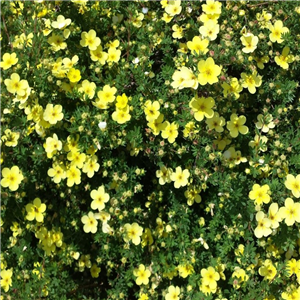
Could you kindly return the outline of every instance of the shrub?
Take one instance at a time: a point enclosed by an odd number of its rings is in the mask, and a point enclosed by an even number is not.
[[[2,175],[1,232],[1,277],[2,299],[231,299],[300,299],[300,224],[300,107],[299,80],[300,76],[299,21],[300,7],[297,2],[201,1],[73,1],[3,1],[1,15],[2,67],[1,84],[2,107],[1,150]]]

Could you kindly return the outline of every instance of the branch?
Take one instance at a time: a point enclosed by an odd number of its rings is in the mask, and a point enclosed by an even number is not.
[[[4,26],[4,30],[6,33],[8,40],[10,46],[12,51],[13,51],[13,46],[10,40],[10,38],[6,25],[3,13],[2,15],[2,19]]]

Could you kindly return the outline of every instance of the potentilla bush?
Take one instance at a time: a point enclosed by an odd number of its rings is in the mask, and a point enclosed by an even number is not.
[[[300,4],[295,1],[150,1],[1,1],[1,175],[1,299],[152,299],[285,300],[300,299],[300,91],[299,87],[300,69]]]

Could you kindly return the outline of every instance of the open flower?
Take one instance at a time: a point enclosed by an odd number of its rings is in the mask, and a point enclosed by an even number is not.
[[[294,197],[299,198],[300,196],[300,174],[296,176],[296,177],[290,174],[288,174],[286,178],[285,185],[287,189],[291,190]]]
[[[215,104],[215,103],[213,99],[214,98],[208,97],[209,98],[201,97],[199,99],[197,95],[190,101],[189,106],[193,110],[195,119],[198,121],[202,121],[204,118],[204,117],[208,118],[208,119],[213,117],[214,116],[214,112],[212,109],[212,108]]]
[[[87,233],[92,232],[90,233],[95,233],[97,232],[97,228],[98,222],[95,217],[93,212],[89,212],[88,215],[83,216],[81,219],[81,220],[84,225],[83,230]]]
[[[140,264],[138,268],[133,271],[134,276],[136,276],[137,277],[136,282],[137,285],[141,285],[143,284],[147,285],[149,282],[149,278],[151,274],[151,273],[148,269],[147,270],[143,264]]]
[[[220,75],[221,71],[221,67],[215,64],[214,59],[210,57],[206,59],[206,61],[203,60],[199,61],[199,62],[197,66],[199,71],[198,80],[201,85],[206,85],[207,83],[212,84],[218,82],[218,78],[216,78]]]
[[[279,211],[280,217],[283,219],[285,219],[285,223],[289,226],[291,226],[296,222],[300,223],[300,203],[294,203],[294,202],[291,198],[287,198],[285,201],[285,206],[280,208]]]
[[[26,219],[32,222],[35,218],[37,222],[42,222],[44,221],[44,217],[43,213],[44,213],[46,209],[46,205],[43,203],[42,203],[40,198],[35,198],[33,202],[26,205],[26,210],[27,212]]]
[[[257,48],[258,38],[259,37],[255,36],[251,33],[245,33],[240,39],[244,47],[242,50],[245,53],[251,53]]]
[[[247,126],[243,125],[246,121],[246,117],[242,115],[243,116],[237,116],[236,114],[232,114],[230,118],[230,121],[227,121],[227,128],[230,132],[230,135],[235,138],[236,137],[237,137],[239,133],[243,134],[243,135],[247,134],[249,130]]]
[[[188,179],[190,175],[190,173],[188,169],[182,170],[182,168],[180,166],[176,168],[176,171],[171,174],[171,180],[174,181],[174,186],[175,188],[179,188],[187,185],[188,183]]]
[[[13,166],[11,169],[7,168],[3,168],[2,171],[1,187],[7,187],[12,191],[16,191],[19,187],[20,184],[24,178],[23,175],[18,166]]]

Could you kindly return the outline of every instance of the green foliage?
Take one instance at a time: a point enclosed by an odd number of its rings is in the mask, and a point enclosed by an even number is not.
[[[300,75],[299,22],[300,6],[294,1],[257,2],[245,1],[212,2],[182,1],[1,1],[1,41],[2,45],[1,76],[1,286],[3,299],[190,299],[247,300],[298,299],[300,295],[300,233],[300,105],[299,79]],[[142,272],[141,265],[150,272],[150,276]]]

